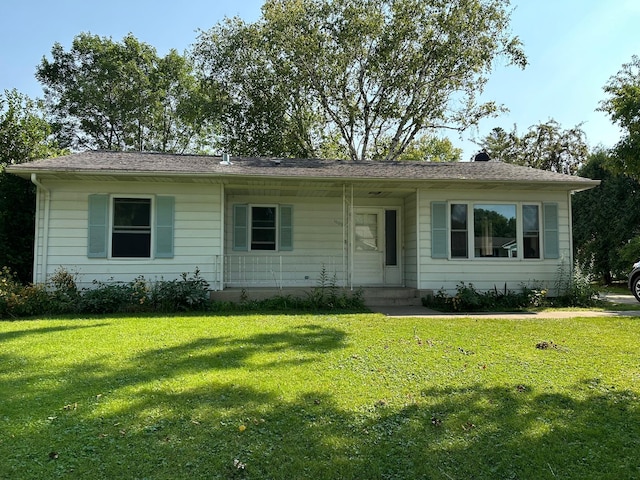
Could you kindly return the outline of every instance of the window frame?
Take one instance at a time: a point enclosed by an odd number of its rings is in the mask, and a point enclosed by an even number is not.
[[[154,255],[155,237],[154,233],[155,227],[155,202],[153,196],[145,195],[121,195],[111,195],[109,201],[110,213],[109,211],[108,252],[108,258],[120,260],[123,259],[153,259]],[[117,200],[149,200],[149,223],[148,227],[149,243],[149,256],[117,256],[113,254],[114,242],[114,236],[117,232],[115,223],[116,205]]]
[[[238,252],[269,254],[292,251],[294,250],[294,208],[292,204],[256,203],[236,203],[231,206],[232,219],[231,220],[231,250]],[[253,212],[253,208],[270,208],[274,209],[275,249],[258,249],[252,248],[253,242],[254,219]]]
[[[280,243],[279,234],[280,221],[279,216],[280,212],[279,205],[267,204],[248,204],[249,211],[248,220],[248,251],[259,252],[278,252]],[[274,209],[273,222],[273,228],[269,227],[268,230],[273,230],[274,242],[273,240],[274,249],[265,249],[253,248],[254,243],[259,243],[254,241],[254,229],[267,230],[267,227],[256,227],[254,224],[254,209],[258,208],[265,209]]]
[[[448,259],[455,261],[540,261],[551,257],[545,257],[544,252],[544,233],[543,228],[544,222],[543,203],[535,201],[504,201],[482,200],[463,200],[459,201],[446,201],[447,223],[447,241]],[[475,256],[475,209],[477,205],[490,206],[511,205],[515,205],[516,209],[516,232],[517,256],[491,257],[493,256]],[[467,223],[467,254],[465,257],[459,256],[453,256],[452,239],[452,210],[454,205],[466,205]],[[537,208],[538,226],[538,257],[525,257],[524,252],[524,206],[534,206]]]

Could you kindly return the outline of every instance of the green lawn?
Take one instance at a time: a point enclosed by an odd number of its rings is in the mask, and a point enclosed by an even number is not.
[[[85,479],[195,479],[236,478],[259,479],[625,479],[640,478],[640,319],[631,317],[518,320],[468,319],[389,319],[377,314],[346,315],[208,316],[76,319],[0,322],[0,479],[80,478]]]

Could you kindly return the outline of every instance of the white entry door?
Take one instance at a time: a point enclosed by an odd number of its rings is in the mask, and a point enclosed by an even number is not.
[[[353,284],[358,285],[399,285],[401,281],[398,246],[398,219],[397,210],[393,209],[373,208],[357,208],[355,212],[354,225],[354,245]]]

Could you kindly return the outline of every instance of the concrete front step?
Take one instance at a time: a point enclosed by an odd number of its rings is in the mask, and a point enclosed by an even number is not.
[[[422,302],[419,290],[411,288],[398,288],[379,287],[375,288],[365,288],[363,291],[365,305],[369,307],[382,306],[418,306],[422,305]]]

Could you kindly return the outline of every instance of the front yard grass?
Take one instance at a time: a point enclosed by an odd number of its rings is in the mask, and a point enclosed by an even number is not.
[[[378,314],[326,315],[111,317],[0,322],[0,479],[88,478],[239,479],[616,479],[640,477],[640,319],[631,317],[511,320],[464,318],[389,319]]]

